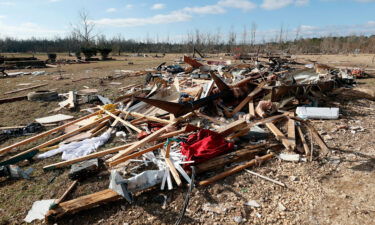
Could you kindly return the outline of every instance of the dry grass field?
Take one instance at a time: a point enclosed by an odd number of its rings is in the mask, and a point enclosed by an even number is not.
[[[357,224],[374,225],[375,209],[375,140],[372,136],[375,130],[375,103],[368,99],[349,96],[344,93],[328,96],[331,106],[340,107],[342,116],[338,120],[314,121],[315,125],[333,151],[331,158],[305,163],[286,163],[275,160],[254,170],[283,182],[289,187],[284,188],[252,176],[244,171],[206,187],[198,187],[193,191],[191,201],[184,220],[185,224],[235,224],[233,217],[240,216],[246,219],[245,224],[314,224],[318,225],[329,224],[346,225]],[[49,75],[33,76],[24,76],[0,79],[0,98],[24,95],[29,91],[8,95],[3,93],[23,87],[22,83],[33,85],[44,83],[49,85],[36,90],[55,90],[60,93],[88,88],[96,88],[104,96],[113,99],[123,94],[118,88],[131,84],[144,82],[144,77],[114,78],[115,70],[141,70],[155,67],[164,62],[170,64],[181,55],[175,54],[161,58],[120,56],[115,61],[97,62],[83,64],[63,65],[59,68],[38,69],[25,71],[45,70]],[[75,215],[63,218],[56,223],[59,224],[174,224],[182,207],[184,195],[187,187],[169,191],[151,190],[136,195],[134,204],[130,205],[124,200],[119,201],[81,212]],[[41,167],[61,160],[58,156],[44,160],[36,160],[32,163],[25,162],[21,165],[25,168],[31,167],[35,169],[31,180],[0,180],[0,225],[11,224],[22,224],[23,220],[34,201],[59,197],[69,185],[68,170],[44,172]],[[57,107],[59,102],[31,102],[24,101],[0,104],[0,127],[25,125],[37,118],[52,115],[49,111]],[[339,56],[335,55],[316,56],[312,55],[299,55],[294,57],[303,63],[312,60],[336,66],[364,67],[375,74],[374,55]],[[95,177],[89,178],[80,184],[69,198],[74,198],[108,188],[109,174],[106,170]],[[360,87],[375,88],[374,78],[357,80]],[[85,103],[75,112],[64,110],[60,112],[78,117],[85,114],[78,110],[92,106]],[[354,133],[347,129],[336,129],[344,125],[351,127],[362,127],[363,131]],[[0,144],[1,148],[26,138],[24,137],[10,139]],[[251,200],[255,200],[261,204],[261,208],[252,208],[244,204]],[[100,150],[122,144],[115,138],[112,142],[103,146]],[[167,196],[167,204],[163,208],[164,196]],[[284,205],[287,210],[280,210],[280,203]],[[218,207],[218,213],[209,210]],[[110,82],[118,82],[122,85],[114,85]],[[64,79],[57,80],[61,73]],[[67,54],[59,57],[68,58]],[[21,148],[26,149],[36,144]],[[39,58],[46,57],[42,53]],[[46,139],[37,141],[42,143]]]

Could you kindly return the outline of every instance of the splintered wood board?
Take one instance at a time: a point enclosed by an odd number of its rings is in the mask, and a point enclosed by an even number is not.
[[[61,114],[59,114],[55,115],[41,118],[34,119],[36,120],[36,122],[43,124],[53,123],[69,120],[74,118],[73,116]]]

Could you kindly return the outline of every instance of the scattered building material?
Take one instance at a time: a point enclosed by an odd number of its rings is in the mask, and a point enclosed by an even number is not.
[[[338,119],[339,117],[339,108],[333,108],[315,107],[297,107],[296,112],[297,116],[304,119]]]
[[[73,119],[74,117],[69,115],[59,114],[55,115],[46,117],[40,118],[35,119],[35,121],[42,124],[46,124],[60,122]]]
[[[27,90],[33,89],[46,86],[48,85],[48,83],[44,83],[46,84],[43,84],[32,86],[25,88],[15,90],[3,93],[6,95],[20,92]]]
[[[49,101],[53,101],[58,99],[58,93],[53,91],[34,91],[36,92],[32,92],[28,93],[27,98],[30,101],[42,101],[40,102]]]

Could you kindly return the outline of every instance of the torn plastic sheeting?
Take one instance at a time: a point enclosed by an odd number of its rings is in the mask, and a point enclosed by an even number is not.
[[[133,202],[133,198],[127,187],[127,181],[124,179],[122,177],[117,171],[113,170],[111,171],[110,180],[109,189],[111,189],[123,197],[130,203],[132,203]]]
[[[79,142],[75,142],[60,146],[58,149],[55,149],[39,155],[36,157],[41,158],[47,158],[53,156],[62,152],[62,160],[69,160],[85,156],[93,152],[108,141],[111,135],[111,131],[107,131],[100,136],[84,140]]]
[[[129,191],[133,192],[143,190],[154,186],[161,183],[163,179],[164,173],[166,172],[165,168],[160,170],[151,170],[145,171],[137,175],[126,180],[127,182]]]
[[[339,117],[339,108],[333,108],[313,107],[297,107],[296,112],[296,113],[300,118],[307,119],[338,119]]]
[[[24,220],[25,222],[30,223],[35,220],[42,220],[44,219],[46,214],[49,210],[51,205],[57,200],[55,199],[47,199],[49,200],[45,200],[35,201],[32,206]]]

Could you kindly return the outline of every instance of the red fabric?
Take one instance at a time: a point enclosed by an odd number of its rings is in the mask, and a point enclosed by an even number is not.
[[[217,133],[210,130],[202,129],[197,133],[190,135],[185,143],[181,141],[181,153],[187,157],[187,161],[193,160],[195,163],[199,163],[203,162],[220,155],[224,154],[233,150],[234,144],[226,141],[221,135]]]

